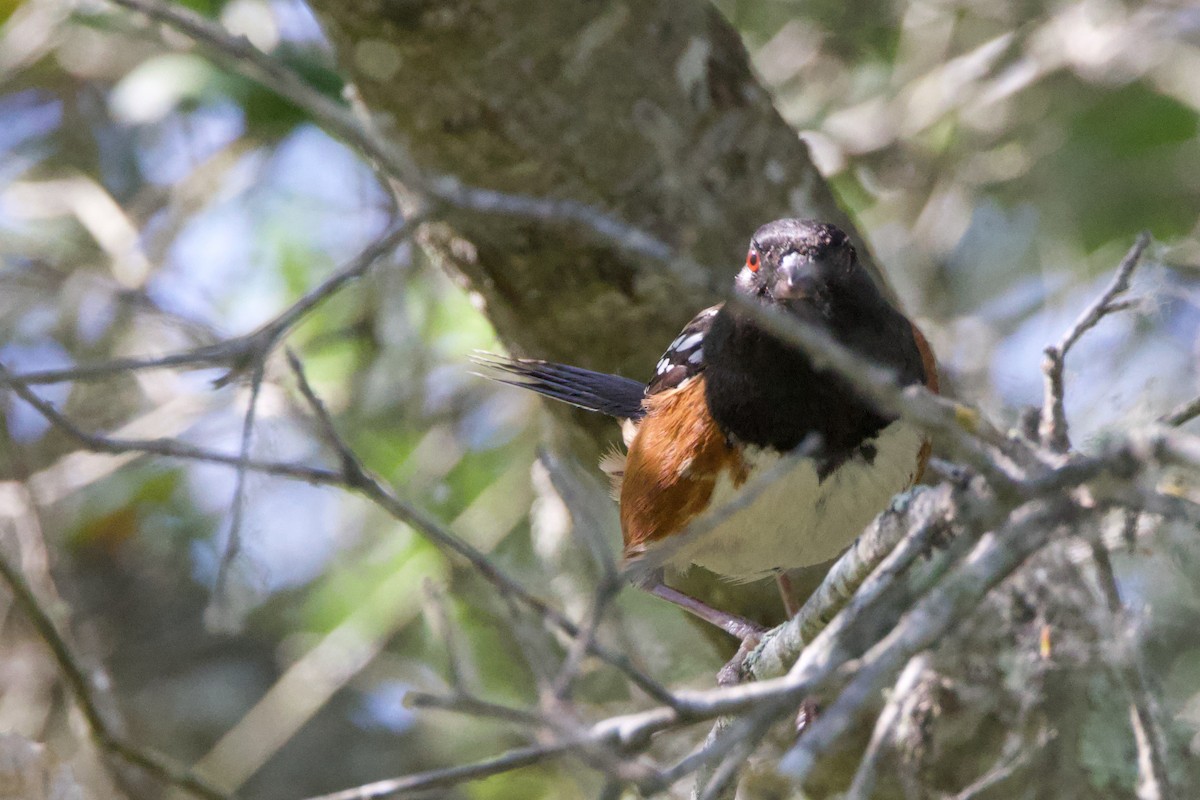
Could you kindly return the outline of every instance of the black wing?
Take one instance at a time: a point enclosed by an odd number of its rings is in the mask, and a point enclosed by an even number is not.
[[[647,391],[645,384],[628,378],[540,360],[511,358],[492,354],[480,354],[472,357],[473,362],[496,374],[485,374],[484,376],[507,384],[531,390],[548,397],[585,409],[624,419],[640,419],[644,413],[642,403]]]
[[[646,390],[647,396],[678,387],[688,379],[700,373],[704,368],[703,341],[721,305],[717,304],[700,312],[685,326],[679,335],[667,349],[656,365],[655,373]]]

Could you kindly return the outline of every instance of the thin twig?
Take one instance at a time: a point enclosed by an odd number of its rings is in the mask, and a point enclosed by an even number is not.
[[[343,462],[343,485],[365,495],[396,519],[409,525],[445,552],[453,553],[467,561],[476,572],[495,587],[503,596],[515,598],[547,622],[568,636],[578,638],[584,631],[563,614],[531,593],[519,582],[500,570],[479,550],[449,531],[434,517],[418,507],[399,498],[376,476],[368,472],[351,449],[340,437],[329,414],[307,380],[301,362],[293,356],[289,361],[296,376],[301,393],[317,415],[325,436],[332,441]],[[623,672],[640,688],[656,701],[672,705],[674,700],[673,694],[652,678],[636,668],[626,656],[613,652],[593,639],[589,646],[589,652]]]
[[[568,699],[575,680],[579,673],[584,658],[595,641],[604,616],[623,584],[617,578],[605,578],[597,583],[587,616],[582,627],[583,634],[573,641],[553,682],[552,690],[555,697],[561,702]]]
[[[1043,732],[1039,737],[1033,748],[1021,749],[1017,745],[1001,755],[1001,759],[984,774],[957,793],[946,800],[974,800],[1010,777],[1030,760],[1031,754],[1043,748],[1052,738],[1050,734]]]
[[[1089,509],[1076,504],[1068,495],[1058,495],[1028,503],[1012,513],[1001,529],[982,538],[972,552],[906,612],[901,622],[862,656],[857,674],[838,692],[837,697],[780,763],[780,769],[802,783],[822,756],[831,751],[861,720],[872,699],[907,660],[920,651],[933,646],[941,635],[948,631],[955,620],[973,611],[989,590],[1018,568],[1024,561],[1051,541],[1055,533],[1064,525],[1090,518],[1110,507],[1110,499],[1098,495]],[[823,659],[809,647],[789,675],[808,669],[811,663]]]
[[[927,652],[918,654],[909,660],[892,689],[888,699],[878,717],[867,748],[857,768],[846,796],[846,800],[867,800],[873,792],[879,769],[879,764],[886,744],[900,720],[902,709],[909,704],[922,677],[929,669],[932,659]]]
[[[318,485],[345,486],[345,476],[337,471],[301,464],[245,458],[239,455],[215,452],[173,439],[127,439],[105,436],[86,432],[34,392],[20,379],[0,364],[0,381],[36,410],[57,429],[74,439],[85,449],[94,452],[112,455],[136,453],[243,468],[264,474],[295,479]]]
[[[834,565],[822,583],[794,617],[779,628],[764,635],[762,643],[746,660],[745,669],[749,675],[759,680],[785,674],[804,650],[833,623],[843,626],[880,603],[893,583],[923,554],[930,552],[933,542],[947,533],[948,521],[960,511],[960,499],[952,487],[944,485],[931,489],[915,491],[902,503],[896,503],[876,519],[872,525]]]
[[[234,561],[241,550],[241,536],[246,504],[246,485],[248,471],[244,463],[250,456],[258,402],[265,374],[265,362],[261,360],[255,364],[250,381],[250,390],[246,412],[244,416],[240,439],[239,454],[242,462],[236,469],[236,477],[227,539],[220,558],[213,593],[214,607],[226,606],[231,602],[227,592],[229,575]]]
[[[1115,666],[1118,678],[1130,700],[1129,713],[1137,750],[1139,777],[1137,790],[1139,800],[1172,800],[1174,794],[1171,787],[1167,762],[1168,747],[1164,739],[1162,728],[1153,711],[1153,701],[1139,653],[1134,644],[1124,660]],[[1106,547],[1101,542],[1091,542],[1091,552],[1099,586],[1106,605],[1115,635],[1104,637],[1111,642],[1124,641],[1123,626],[1125,611],[1114,570]]]
[[[1076,320],[1056,345],[1045,347],[1042,369],[1044,376],[1044,399],[1039,430],[1039,434],[1044,444],[1055,453],[1066,453],[1071,448],[1065,409],[1064,369],[1066,357],[1073,346],[1084,334],[1096,326],[1106,316],[1131,306],[1128,302],[1116,300],[1129,289],[1133,273],[1150,241],[1149,232],[1142,232],[1122,260],[1112,280],[1104,291]]]
[[[207,800],[229,800],[233,797],[191,771],[185,766],[150,749],[134,745],[116,732],[109,724],[97,703],[86,671],[75,657],[66,641],[37,599],[19,571],[0,553],[0,573],[9,587],[17,604],[38,634],[49,648],[96,741],[102,748],[139,767],[163,782],[179,787]]]
[[[376,782],[345,790],[306,798],[306,800],[377,800],[422,792],[432,789],[444,789],[469,781],[478,780],[540,763],[578,748],[581,743],[569,741],[561,741],[549,744],[541,744],[515,749],[497,757],[472,764],[455,766]]]
[[[452,689],[458,697],[473,697],[471,693],[476,686],[476,682],[460,645],[458,632],[452,624],[446,598],[441,586],[427,578],[422,584],[426,620],[436,639],[441,642],[446,651],[448,672]]]
[[[530,727],[547,726],[549,722],[537,714],[521,709],[486,701],[472,695],[457,693],[447,696],[412,691],[405,694],[405,705],[411,708],[422,709],[435,709],[478,717],[484,717]]]
[[[30,385],[80,380],[94,380],[141,370],[183,367],[201,367],[226,366],[231,370],[224,380],[265,359],[271,349],[310,311],[351,282],[363,276],[380,260],[413,235],[419,225],[427,219],[427,215],[413,214],[391,228],[364,248],[357,256],[271,319],[250,333],[187,351],[158,357],[115,359],[101,363],[12,375],[5,379]]]
[[[1163,416],[1159,420],[1162,424],[1173,427],[1179,427],[1200,416],[1200,396],[1190,401],[1181,404]]]

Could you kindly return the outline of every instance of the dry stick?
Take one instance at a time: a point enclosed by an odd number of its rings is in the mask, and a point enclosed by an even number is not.
[[[822,756],[832,751],[844,736],[860,724],[871,700],[910,657],[934,644],[959,619],[972,612],[988,591],[1013,572],[1029,557],[1048,544],[1060,526],[1088,518],[1108,507],[1097,497],[1095,508],[1082,508],[1064,495],[1027,503],[1008,517],[1007,523],[995,533],[986,534],[972,552],[911,608],[894,628],[862,657],[857,673],[839,692],[835,701],[818,718],[815,723],[780,762],[780,770],[803,784]],[[804,671],[809,659],[806,651],[791,672]]]
[[[1178,427],[1200,416],[1200,396],[1191,401],[1181,404],[1171,411],[1163,415],[1159,420],[1162,424],[1173,427]]]
[[[228,800],[232,797],[174,760],[152,750],[133,745],[115,732],[105,719],[96,702],[86,671],[78,662],[64,638],[44,610],[18,570],[0,554],[0,573],[9,587],[17,604],[53,654],[61,672],[87,722],[92,734],[99,746],[130,763],[139,767],[160,780],[183,789],[207,800]]]
[[[363,276],[380,260],[413,235],[419,225],[428,218],[428,214],[414,214],[395,225],[367,246],[353,259],[262,326],[248,334],[181,353],[149,358],[117,359],[101,363],[61,369],[36,371],[13,376],[9,379],[29,385],[79,380],[91,380],[140,370],[179,367],[228,366],[232,373],[237,373],[265,358],[268,353],[308,312],[349,283]]]
[[[490,562],[484,554],[443,527],[441,523],[422,509],[401,499],[389,490],[379,478],[369,473],[338,433],[329,412],[307,381],[302,365],[292,354],[289,359],[302,395],[318,417],[323,430],[341,457],[343,485],[366,496],[398,520],[412,527],[445,552],[451,552],[463,558],[505,598],[515,598],[569,637],[580,637],[583,632],[561,612],[532,594],[519,583]],[[593,639],[589,649],[594,655],[620,670],[653,699],[672,707],[675,703],[674,694],[637,668],[623,655],[613,652]]]
[[[426,620],[435,638],[445,646],[450,684],[457,697],[473,697],[472,690],[477,684],[460,645],[457,628],[452,624],[450,613],[442,587],[427,578],[422,583],[422,590]]]
[[[1153,711],[1154,705],[1140,654],[1135,643],[1130,649],[1127,662],[1114,666],[1118,678],[1130,699],[1129,713],[1138,754],[1138,800],[1171,800],[1175,795],[1171,788],[1166,756],[1168,749],[1162,729]],[[1118,634],[1114,639],[1122,640],[1119,629],[1125,616],[1124,604],[1121,600],[1117,581],[1107,549],[1100,542],[1091,542],[1091,550],[1099,585],[1109,612],[1110,621]]]
[[[915,490],[878,517],[872,525],[834,565],[819,588],[808,599],[794,618],[763,637],[763,642],[746,660],[746,673],[759,680],[785,674],[795,662],[798,655],[846,609],[837,625],[843,626],[872,607],[917,558],[931,550],[935,541],[947,533],[950,521],[959,513],[959,493],[952,487],[944,484],[935,488]]]
[[[345,486],[344,474],[336,471],[301,464],[244,458],[238,455],[214,452],[172,439],[124,439],[99,435],[86,432],[34,392],[20,379],[0,364],[0,385],[5,385],[15,394],[33,407],[56,428],[77,441],[83,448],[93,452],[115,455],[133,452],[199,462],[220,464],[237,468],[243,467],[249,470],[278,477],[290,478],[317,485]]]
[[[154,0],[110,0],[116,5],[136,11],[152,20],[164,23],[202,46],[233,70],[269,88],[307,111],[335,136],[347,142],[371,159],[380,163],[390,175],[406,182],[419,173],[416,167],[401,151],[390,147],[366,130],[347,108],[311,86],[292,69],[258,49],[245,37],[232,35],[225,29],[188,8]]]
[[[404,698],[404,703],[407,707],[417,709],[433,709],[498,720],[524,726],[535,727],[545,727],[549,725],[548,721],[540,715],[521,709],[484,700],[471,694],[457,693],[447,696],[436,695],[423,692],[409,691]]]
[[[736,794],[738,774],[742,765],[765,735],[779,715],[769,707],[764,707],[753,714],[737,717],[725,716],[717,719],[700,748],[663,773],[664,782],[673,782],[695,771],[696,775],[691,796],[695,800],[731,800]]]
[[[933,489],[918,486],[892,503],[832,566],[820,585],[791,620],[764,635],[761,643],[747,658],[743,667],[748,676],[759,679],[785,674],[805,646],[831,622],[848,603],[855,602],[855,608],[845,619],[859,616],[868,605],[875,603],[898,576],[904,573],[921,554],[929,552],[935,540],[945,534],[956,507],[953,488],[944,484]],[[715,723],[699,753],[685,759],[671,771],[683,775],[691,769],[690,761],[700,756],[701,764],[697,773],[695,796],[713,783],[718,766],[707,751],[716,749],[732,721],[724,717]]]
[[[1044,444],[1054,452],[1064,454],[1068,452],[1070,445],[1064,401],[1064,369],[1066,355],[1079,339],[1109,314],[1130,307],[1130,303],[1116,301],[1117,297],[1128,290],[1133,273],[1150,241],[1149,232],[1142,232],[1121,262],[1111,282],[1105,290],[1079,317],[1058,343],[1045,348],[1042,368],[1044,376],[1044,399],[1039,430],[1039,434]]]
[[[1015,749],[1011,752],[1002,753],[999,761],[983,775],[947,800],[975,800],[993,787],[1006,780],[1029,761],[1031,753],[1029,749]],[[1048,743],[1052,737],[1043,733],[1035,744],[1036,749],[1040,749]]]
[[[741,769],[746,761],[768,731],[777,715],[769,709],[761,712],[749,719],[749,730],[736,737],[731,729],[724,738],[730,742],[729,751],[713,771],[703,791],[697,792],[697,800],[718,800],[736,795],[737,782]],[[713,752],[720,752],[716,747]]]
[[[1131,302],[1116,300],[1129,289],[1132,277],[1150,240],[1149,232],[1142,232],[1125,256],[1105,291],[1082,313],[1058,344],[1046,347],[1043,365],[1045,396],[1039,433],[1046,446],[1059,453],[1068,453],[1070,441],[1065,410],[1064,370],[1066,357],[1073,345],[1106,316],[1129,307]],[[1153,703],[1135,652],[1130,657],[1131,663],[1117,670],[1130,698],[1130,716],[1139,755],[1139,797],[1143,800],[1169,800],[1171,793],[1165,757],[1166,746],[1151,710]],[[1115,626],[1124,612],[1108,553],[1102,545],[1093,542],[1091,548],[1100,586]],[[1187,420],[1193,409],[1184,406],[1162,417],[1164,423],[1176,426]],[[1196,413],[1200,413],[1200,401],[1196,401]]]
[[[213,593],[213,607],[229,604],[227,593],[229,573],[233,563],[241,549],[241,530],[245,514],[246,498],[246,480],[248,471],[244,465],[245,459],[249,459],[259,397],[265,374],[265,353],[255,362],[251,378],[247,410],[244,416],[240,440],[239,454],[243,463],[236,468],[236,479],[234,491],[228,537],[219,562]]]
[[[568,699],[574,682],[579,673],[584,657],[594,643],[605,614],[623,585],[616,576],[606,576],[597,583],[587,616],[582,626],[583,635],[573,640],[559,671],[553,682],[552,690],[555,698],[561,702]]]
[[[866,751],[854,775],[845,800],[868,800],[874,789],[880,761],[885,745],[899,722],[902,709],[906,706],[924,673],[928,670],[932,660],[928,652],[923,652],[911,658],[901,673],[894,686],[883,709],[878,717]]]
[[[579,742],[561,741],[545,745],[536,745],[515,749],[494,758],[470,764],[429,771],[403,777],[384,780],[341,791],[310,797],[305,800],[372,800],[422,792],[432,789],[448,788],[464,782],[482,779],[539,763],[571,751],[581,746]]]

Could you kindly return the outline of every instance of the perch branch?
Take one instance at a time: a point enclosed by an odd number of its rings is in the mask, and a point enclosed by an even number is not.
[[[1078,318],[1058,343],[1045,348],[1042,368],[1044,376],[1044,399],[1039,428],[1039,434],[1044,444],[1054,452],[1062,454],[1069,450],[1070,444],[1064,401],[1064,369],[1067,353],[1085,333],[1093,328],[1106,316],[1129,307],[1130,303],[1116,300],[1129,289],[1132,276],[1150,242],[1149,234],[1143,231],[1120,263],[1115,275],[1106,289]]]

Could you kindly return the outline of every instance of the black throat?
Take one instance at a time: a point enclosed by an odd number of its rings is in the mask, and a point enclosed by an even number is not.
[[[821,478],[858,452],[870,463],[875,455],[870,442],[891,420],[860,399],[845,380],[832,372],[815,369],[806,356],[755,326],[749,320],[726,307],[719,312],[704,340],[706,396],[709,408],[718,425],[735,441],[784,452],[792,450],[813,435]],[[925,381],[921,357],[909,322],[880,298],[868,297],[856,303],[819,309],[804,306],[788,310],[828,331],[835,339],[896,372],[902,386]]]

